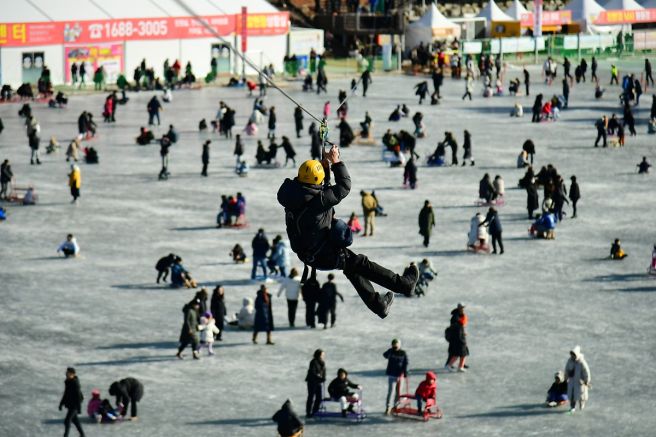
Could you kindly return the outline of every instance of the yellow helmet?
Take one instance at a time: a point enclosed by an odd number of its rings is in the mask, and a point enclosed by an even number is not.
[[[307,160],[299,166],[298,174],[298,178],[299,182],[306,184],[318,185],[322,183],[325,177],[325,173],[322,165],[320,161],[314,160]]]

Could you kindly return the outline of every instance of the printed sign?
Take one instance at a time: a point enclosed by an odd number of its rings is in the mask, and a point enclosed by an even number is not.
[[[0,46],[11,47],[72,43],[79,44],[88,44],[135,40],[184,39],[210,37],[214,34],[197,20],[192,17],[164,17],[160,18],[136,18],[101,20],[21,23],[0,23]],[[284,12],[250,14],[245,18],[248,36],[286,35],[289,31],[289,12]],[[240,14],[199,17],[221,36],[228,36],[237,32],[237,24]]]
[[[115,83],[119,75],[123,69],[124,57],[122,44],[107,44],[105,45],[89,45],[69,47],[65,47],[66,71],[66,82],[71,82],[71,67],[73,63],[80,64],[85,62],[88,77],[93,77],[93,73],[98,67],[103,66],[105,81],[107,83]]]

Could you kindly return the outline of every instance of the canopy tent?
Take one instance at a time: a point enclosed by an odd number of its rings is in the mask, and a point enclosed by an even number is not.
[[[483,8],[477,16],[477,18],[485,18],[489,24],[491,21],[517,21],[517,20],[503,12],[497,5],[494,0],[490,0],[490,1],[485,8]]]
[[[611,30],[606,28],[600,28],[593,25],[594,22],[602,11],[606,10],[594,0],[572,0],[562,9],[572,11],[572,21],[580,23],[581,27],[581,31],[589,33],[597,31],[606,31]]]
[[[645,9],[634,0],[612,0],[607,3],[603,6],[607,10],[640,10]]]
[[[461,27],[447,19],[437,8],[435,4],[431,4],[430,8],[427,11],[420,19],[408,25],[405,33],[406,47],[413,48],[422,42],[425,44],[431,43],[435,39],[451,37],[460,37]]]
[[[522,21],[522,15],[530,13],[522,4],[519,0],[513,0],[511,6],[506,9],[505,13],[513,19],[518,21]]]

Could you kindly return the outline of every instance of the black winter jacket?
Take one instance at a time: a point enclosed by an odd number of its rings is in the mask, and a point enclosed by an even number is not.
[[[328,391],[332,399],[337,399],[343,396],[350,396],[353,392],[349,388],[357,389],[358,385],[352,382],[346,377],[343,381],[337,377],[329,384]]]
[[[335,179],[335,185],[330,185],[328,172],[322,185],[301,184],[297,179],[285,179],[277,194],[278,202],[284,207],[287,218],[287,232],[292,250],[298,255],[300,259],[304,260],[321,248],[330,238],[331,223],[334,215],[334,206],[338,204],[349,194],[351,187],[351,180],[347,169],[343,162],[332,165],[332,169]],[[290,221],[290,216],[296,219]]]
[[[306,377],[306,381],[311,384],[319,384],[325,382],[326,378],[325,362],[319,359],[311,359]]]
[[[297,414],[293,411],[290,400],[287,400],[283,405],[280,410],[276,412],[272,418],[273,421],[277,423],[277,430],[281,437],[288,437],[294,435],[303,428],[303,424]]]
[[[116,404],[122,404],[125,411],[131,401],[136,403],[142,399],[144,392],[144,387],[140,381],[131,377],[129,377],[111,384],[109,390],[109,394],[116,397]]]
[[[388,362],[386,371],[386,375],[399,378],[398,377],[403,375],[407,375],[408,359],[406,353],[402,349],[396,350],[390,347],[383,355],[384,358],[388,359]]]
[[[70,409],[76,410],[81,414],[81,406],[83,399],[83,395],[81,391],[80,384],[76,375],[73,379],[65,379],[65,389],[61,400],[59,406],[67,407],[65,408]]]

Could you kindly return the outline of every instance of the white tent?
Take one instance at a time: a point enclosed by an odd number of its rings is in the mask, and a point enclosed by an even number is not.
[[[505,13],[512,18],[517,21],[521,21],[523,15],[529,13],[529,12],[522,4],[519,0],[513,0],[511,6],[506,9]]]
[[[446,38],[452,36],[459,37],[461,30],[459,26],[446,18],[437,8],[434,3],[431,5],[427,12],[418,20],[408,25],[405,33],[406,47],[413,48],[417,46],[421,41],[425,44],[431,43],[435,39]]]
[[[640,10],[645,9],[634,0],[612,0],[603,6],[607,10]]]
[[[477,18],[484,18],[487,20],[488,24],[493,21],[517,21],[517,20],[503,12],[497,5],[494,0],[490,0],[486,7],[482,9],[480,13],[477,16]]]
[[[601,12],[606,10],[594,0],[572,0],[562,9],[572,11],[572,21],[580,23],[582,31],[590,33],[597,28],[593,27],[593,23]]]

